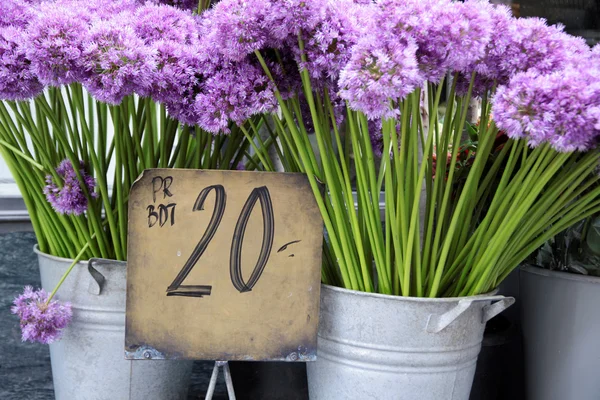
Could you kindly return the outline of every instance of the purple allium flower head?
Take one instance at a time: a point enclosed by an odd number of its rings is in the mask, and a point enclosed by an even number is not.
[[[84,43],[87,39],[89,27],[86,21],[81,16],[81,9],[74,9],[52,3],[43,3],[40,7],[40,17],[32,22],[27,31],[27,38],[24,44],[28,57],[31,61],[31,67],[42,83],[57,86],[74,82],[82,79],[83,69],[81,57]]]
[[[356,44],[360,35],[360,22],[367,7],[358,5],[349,0],[330,0],[324,2],[317,15],[315,28],[309,29],[302,29],[302,35],[304,46],[304,52],[307,62],[303,63],[301,59],[301,54],[298,48],[298,38],[294,36],[290,37],[289,47],[293,49],[296,55],[296,61],[301,68],[306,68],[314,82],[336,81],[344,65],[349,61],[351,48]]]
[[[437,82],[449,71],[461,71],[483,56],[491,35],[491,7],[486,1],[472,0],[464,3],[447,0],[383,0],[378,3],[379,8],[374,18],[374,28],[392,37],[410,35],[415,39],[417,46],[416,56],[425,79],[432,82]]]
[[[415,41],[410,37],[402,38],[396,37],[392,39],[388,36],[379,36],[374,34],[363,36],[352,50],[351,59],[341,72],[339,83],[340,89],[340,96],[348,102],[351,108],[364,112],[371,119],[396,116],[397,111],[391,108],[390,101],[403,99],[422,83],[422,75],[419,71],[416,55],[417,47]]]
[[[153,74],[150,96],[156,101],[174,106],[177,102],[182,106],[190,96],[193,96],[198,89],[198,86],[203,79],[203,74],[208,65],[202,61],[201,56],[195,48],[172,41],[156,41],[152,45],[156,52],[156,68]],[[187,105],[190,107],[191,99]],[[173,108],[172,112],[176,112]]]
[[[239,61],[256,50],[272,48],[280,48],[285,44],[293,43],[296,48],[298,35],[301,31],[308,32],[315,30],[319,23],[325,22],[328,17],[326,10],[333,11],[336,7],[334,0],[222,0],[204,15],[204,32],[202,36],[227,60]],[[340,26],[331,18],[322,28],[320,33],[324,41],[331,41],[334,37],[324,37],[339,34]]]
[[[600,44],[596,44],[592,49],[591,54],[592,58],[594,59],[598,62],[600,62]]]
[[[14,299],[11,312],[20,318],[20,324],[22,332],[22,341],[38,342],[44,344],[49,344],[59,339],[62,335],[62,331],[70,322],[72,318],[72,309],[70,303],[62,303],[56,300],[52,300],[46,305],[49,295],[43,289],[35,290],[30,286],[26,286],[23,293]]]
[[[30,61],[26,56],[25,50],[21,45],[27,41],[23,30],[16,27],[8,26],[6,27],[0,27],[0,99],[13,101],[30,99],[36,96],[42,92],[43,86],[31,70],[30,65]]]
[[[119,104],[125,96],[130,95],[135,92],[143,96],[148,95],[152,81],[155,68],[154,50],[145,44],[143,40],[135,34],[134,30],[116,15],[115,19],[103,21],[98,21],[90,27],[89,39],[84,45],[82,59],[86,74],[83,84],[90,93],[99,100],[112,104]]]
[[[0,3],[0,27],[9,26],[13,26],[22,28],[29,24],[31,21],[35,19],[36,15],[32,6],[23,0],[2,0]]]
[[[526,138],[531,146],[537,146],[543,143],[550,143],[556,150],[564,152],[585,151],[596,146],[600,133],[600,66],[592,60],[583,60],[578,67],[569,66],[564,69],[547,74],[540,74],[536,71],[523,72],[512,77],[508,85],[499,87],[496,93],[492,110],[497,126],[512,138]]]
[[[160,4],[176,7],[185,10],[193,10],[197,9],[198,5],[198,0],[141,0],[137,0],[142,3],[147,2],[147,3]]]
[[[473,69],[477,74],[473,92],[478,95],[491,88],[494,82],[500,85],[507,84],[511,76],[519,72],[534,70],[541,74],[546,74],[578,62],[588,53],[588,47],[583,39],[566,34],[560,25],[547,26],[545,19],[535,18],[511,18],[509,9],[503,6],[497,6],[492,13],[493,25],[493,34],[483,59],[473,64],[471,68],[458,82],[459,92],[465,92]]]
[[[59,187],[54,181],[52,175],[47,175],[46,180],[47,184],[44,190],[47,200],[58,213],[70,215],[81,215],[87,210],[88,202],[71,162],[65,158],[56,169],[57,174],[62,178],[62,187]],[[96,182],[94,178],[85,172],[83,162],[81,162],[79,171],[87,189],[92,198],[98,198],[98,193],[94,192]]]
[[[173,7],[161,5],[148,4],[136,9],[132,16],[133,20],[133,28],[137,35],[141,37],[146,43],[152,43],[160,40],[167,41],[171,40],[181,44],[194,45],[198,45],[199,25],[196,17],[190,13]]]
[[[111,19],[121,12],[133,11],[141,5],[137,0],[55,0],[56,4],[60,5],[66,9],[71,9],[79,11],[81,18],[87,22],[91,22],[95,20],[106,20]]]
[[[249,54],[264,47],[278,47],[278,44],[268,42],[269,36],[265,21],[266,16],[271,13],[273,4],[266,0],[222,0],[211,9],[203,14],[203,40],[211,49],[215,49],[225,60],[240,61]]]
[[[186,124],[192,125],[196,124],[198,117],[195,107],[197,95],[203,90],[206,79],[216,71],[215,66],[204,58],[204,54],[195,47],[181,45],[171,41],[164,42],[158,41],[154,45],[157,50],[157,69],[154,76],[152,88],[152,96],[155,100],[165,104],[169,113],[173,117]]]
[[[208,77],[203,84],[202,90],[196,96],[194,107],[198,125],[209,132],[216,133],[222,132],[229,133],[229,122],[232,121],[239,125],[252,115],[276,111],[276,102],[272,84],[259,66],[252,64],[247,61],[240,62],[228,65]]]

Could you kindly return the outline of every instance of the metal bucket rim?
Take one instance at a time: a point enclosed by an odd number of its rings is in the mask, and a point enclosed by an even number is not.
[[[39,248],[38,244],[33,245],[33,251],[39,256],[56,261],[63,262],[71,264],[73,261],[73,259],[65,258],[52,255],[42,252]],[[116,265],[121,265],[126,268],[128,262],[124,261],[113,260],[109,259],[97,258],[95,259],[105,261],[105,263],[110,263]],[[89,260],[80,260],[77,264],[82,266],[86,266],[89,264]]]
[[[498,288],[490,292],[483,294],[471,296],[453,297],[430,298],[426,297],[400,296],[376,293],[364,292],[332,286],[322,283],[322,289],[330,290],[335,292],[344,293],[355,296],[376,298],[384,300],[401,301],[424,303],[455,303],[467,299],[474,299],[492,296],[498,292]]]
[[[523,265],[520,270],[527,273],[546,277],[550,278],[561,279],[569,280],[579,282],[595,284],[600,284],[600,277],[587,275],[582,275],[570,272],[564,271],[560,271],[550,270],[532,265]]]

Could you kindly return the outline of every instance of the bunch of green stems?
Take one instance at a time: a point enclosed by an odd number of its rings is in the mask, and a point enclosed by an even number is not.
[[[490,105],[487,94],[481,101],[481,112],[472,164],[461,180],[456,177],[458,152],[466,130],[474,76],[466,94],[457,94],[455,76],[449,85],[444,116],[440,116],[440,103],[445,83],[431,84],[416,90],[403,100],[389,104],[399,111],[398,117],[382,121],[383,153],[380,159],[375,157],[369,133],[369,122],[364,114],[347,107],[345,122],[338,127],[328,89],[315,89],[306,70],[301,69],[302,96],[308,104],[312,123],[311,133],[304,124],[299,95],[286,99],[276,92],[282,115],[271,117],[267,125],[279,139],[279,150],[287,170],[306,172],[324,220],[325,232],[322,279],[324,283],[360,291],[397,295],[423,297],[469,296],[491,291],[530,254],[555,234],[600,210],[600,190],[597,173],[598,153],[560,153],[545,145],[530,149],[525,140],[508,140],[499,151],[494,144],[499,131],[490,117]],[[261,54],[257,50],[256,55],[268,76],[270,72]],[[308,138],[313,133],[316,140],[315,147]],[[383,217],[380,202],[381,196],[384,200]]]
[[[119,105],[113,106],[94,100],[78,83],[62,88],[51,88],[30,102],[0,102],[0,154],[8,166],[18,186],[30,215],[40,250],[59,257],[85,259],[96,257],[119,260],[127,260],[127,218],[129,188],[145,168],[235,169],[243,160],[247,169],[273,169],[272,162],[266,156],[270,140],[264,142],[258,134],[262,124],[262,117],[247,121],[243,127],[232,126],[229,135],[214,135],[195,127],[184,125],[168,117],[165,107],[147,98],[128,96]],[[46,199],[43,190],[49,176],[57,185],[62,185],[62,178],[56,173],[56,168],[64,158],[72,163],[88,202],[88,210],[81,216],[58,214]],[[92,196],[83,182],[79,167],[81,160],[87,173],[95,178],[97,196]]]

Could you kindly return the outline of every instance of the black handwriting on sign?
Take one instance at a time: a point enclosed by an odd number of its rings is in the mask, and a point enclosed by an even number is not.
[[[169,203],[167,204],[151,205],[147,206],[148,214],[148,225],[150,229],[157,224],[162,228],[170,219],[170,226],[175,225],[175,211],[176,203]],[[164,178],[160,176],[157,176],[152,179],[152,191],[153,203],[156,202],[157,193],[163,192],[163,200],[174,195],[169,189],[173,182],[173,177],[169,176]]]
[[[233,235],[230,256],[230,276],[233,286],[241,293],[251,291],[261,277],[271,253],[274,237],[274,215],[272,203],[269,191],[265,185],[254,189],[248,198],[239,216]],[[215,191],[215,204],[211,219],[203,235],[190,256],[174,280],[167,288],[167,296],[177,296],[200,297],[211,295],[212,285],[182,285],[182,283],[197,263],[213,238],[224,215],[227,197],[224,187],[220,185],[212,185],[201,191],[191,211],[204,211],[204,203],[209,193]],[[247,225],[257,201],[261,204],[263,223],[263,238],[260,255],[248,281],[243,280],[241,269],[241,252]]]
[[[182,285],[183,280],[187,277],[202,255],[205,251],[215,234],[224,214],[226,203],[226,194],[223,185],[214,185],[206,188],[201,191],[193,207],[192,211],[200,211],[204,210],[204,203],[208,195],[211,191],[215,191],[215,204],[212,216],[205,232],[181,270],[174,280],[167,289],[167,296],[182,296],[201,297],[204,295],[210,295],[212,286],[202,285]]]
[[[155,209],[155,205],[150,205],[147,207],[148,213],[148,225],[151,229],[158,221],[160,227],[164,226],[169,219],[170,221],[170,225],[173,226],[175,222],[175,211],[176,203],[171,203],[166,205],[161,204]]]
[[[169,190],[169,189],[173,182],[173,177],[169,176],[162,178],[161,176],[157,176],[152,179],[153,202],[156,202],[156,194],[162,191],[163,195],[163,199],[168,197],[172,197],[173,195]]]

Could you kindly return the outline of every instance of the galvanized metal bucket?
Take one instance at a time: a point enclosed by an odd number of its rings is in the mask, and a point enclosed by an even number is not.
[[[150,361],[132,361],[124,359],[126,282],[126,263],[111,260],[95,259],[79,263],[69,275],[57,293],[57,299],[72,302],[73,320],[69,327],[65,329],[62,339],[50,345],[51,363],[56,400],[125,400],[130,399],[157,400],[186,399],[193,362],[156,360]],[[39,251],[37,247],[33,249],[38,255],[42,286],[46,291],[51,291],[73,260],[50,256]]]
[[[525,362],[527,400],[600,400],[600,382],[598,375],[600,368],[600,348],[597,341],[600,336],[600,314],[597,309],[600,302],[600,277],[578,275],[573,273],[548,270],[532,266],[525,266],[520,269],[520,294]]]
[[[317,361],[307,365],[310,400],[372,399],[391,400],[468,400],[486,322],[515,302],[514,298],[494,295],[435,299],[392,296],[359,292],[326,285],[322,285],[317,355]]]

